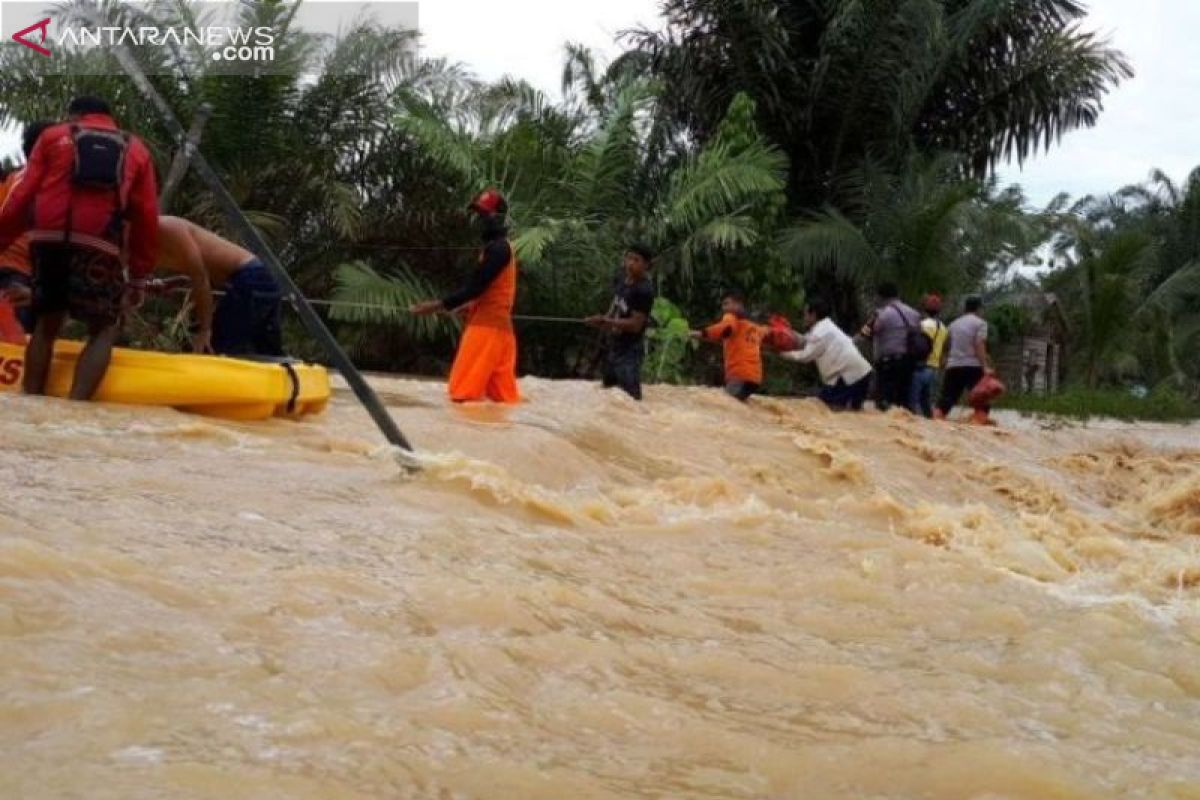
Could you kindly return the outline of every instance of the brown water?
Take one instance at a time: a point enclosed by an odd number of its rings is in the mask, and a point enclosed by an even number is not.
[[[225,424],[174,413],[0,397],[0,798],[998,798],[1200,798],[1200,450],[1196,428],[1122,427],[992,430],[927,425],[896,416],[833,417],[811,402],[764,400],[744,409],[714,391],[652,387],[643,406],[585,384],[524,382],[530,402],[517,409],[449,409],[437,384],[377,380],[400,423],[431,455],[424,475],[406,480],[350,398],[313,423]]]

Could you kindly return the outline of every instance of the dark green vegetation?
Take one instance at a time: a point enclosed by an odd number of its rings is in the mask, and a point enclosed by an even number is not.
[[[1088,388],[1125,384],[1168,385],[1195,393],[1200,377],[1200,185],[1200,169],[1179,186],[1164,175],[1156,173],[1147,184],[1126,187],[1108,197],[1083,199],[1067,211],[1063,197],[1048,214],[1053,223],[1053,270],[1042,279],[1044,287],[1060,296],[1074,332],[1076,357],[1074,376]]]
[[[215,108],[201,147],[310,297],[358,304],[327,309],[342,338],[368,368],[436,372],[444,369],[454,345],[454,323],[413,319],[403,311],[411,301],[453,288],[473,267],[475,244],[463,209],[468,195],[489,184],[501,186],[511,201],[515,243],[523,264],[519,312],[578,317],[605,309],[626,241],[644,238],[661,253],[656,268],[665,326],[713,318],[723,289],[748,290],[753,308],[798,315],[805,296],[827,295],[845,326],[859,323],[877,281],[895,279],[909,297],[934,289],[955,297],[1004,285],[1016,265],[1052,256],[1045,287],[1059,294],[1076,330],[1074,375],[1095,385],[1132,381],[1193,386],[1197,379],[1195,297],[1199,193],[1160,182],[1103,199],[1032,212],[1017,188],[997,185],[993,168],[1052,146],[1063,133],[1096,123],[1104,96],[1132,73],[1123,56],[1085,29],[1083,2],[1059,0],[665,0],[658,28],[625,34],[626,52],[606,66],[584,48],[566,46],[561,100],[552,100],[520,81],[480,82],[460,65],[416,57],[412,34],[362,20],[334,42],[296,29],[288,7],[271,2],[237,5],[242,24],[276,27],[276,60],[285,74],[246,78],[188,48],[138,51],[154,82],[186,123],[203,102]],[[10,123],[57,115],[71,95],[90,92],[112,99],[123,122],[149,140],[164,175],[174,147],[131,85],[96,52],[78,56],[69,77],[43,76],[44,61],[21,48],[0,48],[0,120]],[[556,377],[589,375],[597,360],[598,340],[583,327],[521,323],[522,371]],[[652,338],[648,380],[705,381],[718,371],[714,350],[674,343],[666,327]],[[223,222],[204,186],[189,177],[170,210],[222,231]],[[178,2],[132,7],[107,1],[103,13],[125,22],[185,22],[190,11]],[[797,370],[772,367],[771,386],[791,386]]]
[[[1012,395],[1002,399],[998,406],[1030,415],[1049,415],[1084,420],[1095,418],[1108,418],[1126,421],[1186,422],[1200,418],[1200,402],[1169,386],[1163,386],[1142,397],[1128,389],[1101,389],[1091,390],[1080,387],[1073,387],[1057,394],[1046,396]]]

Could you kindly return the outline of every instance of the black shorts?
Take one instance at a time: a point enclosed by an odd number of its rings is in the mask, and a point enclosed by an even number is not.
[[[22,286],[30,289],[32,285],[30,278],[19,269],[0,264],[0,291],[8,289],[14,286]]]
[[[34,268],[33,311],[35,316],[65,312],[94,331],[120,324],[123,316],[123,301],[127,285],[124,268],[119,259],[111,255],[91,249],[67,244],[38,242],[31,247],[31,255]]]
[[[757,383],[737,380],[727,381],[725,387],[725,391],[731,396],[740,401],[745,402],[752,396],[761,393],[761,385]]]

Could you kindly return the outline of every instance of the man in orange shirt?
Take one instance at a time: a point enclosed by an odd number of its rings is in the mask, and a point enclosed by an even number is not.
[[[32,320],[29,307],[32,295],[32,271],[29,248],[29,236],[23,235],[0,253],[0,341],[24,345],[25,335],[32,331]],[[54,124],[47,121],[39,121],[27,125],[23,131],[22,146],[24,157],[27,162],[41,133]],[[9,174],[0,186],[0,208],[2,208],[9,194],[22,178],[24,170],[18,169]]]
[[[464,288],[440,300],[431,300],[414,305],[410,310],[416,316],[465,310],[466,325],[449,378],[448,387],[451,400],[456,403],[488,400],[510,404],[519,403],[521,398],[516,378],[517,346],[512,317],[516,294],[517,260],[507,236],[507,202],[497,189],[488,189],[473,200],[468,209],[476,213],[484,244],[479,257],[479,268]]]
[[[722,299],[723,317],[719,322],[700,331],[693,331],[692,336],[703,340],[724,343],[725,389],[730,395],[743,402],[753,395],[760,392],[763,376],[761,349],[766,332],[766,328],[751,321],[746,312],[744,296],[737,292],[727,292]]]

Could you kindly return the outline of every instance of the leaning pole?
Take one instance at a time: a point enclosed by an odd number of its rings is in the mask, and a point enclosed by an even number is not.
[[[132,55],[124,46],[118,44],[113,50],[122,68],[134,82],[140,92],[156,109],[173,137],[217,199],[222,210],[248,247],[264,262],[282,288],[284,297],[294,308],[308,332],[320,342],[333,365],[340,372],[388,442],[410,453],[413,448],[374,392],[309,303],[256,228],[251,224],[218,175],[195,145],[190,142],[186,132],[166,102],[149,81]]]

